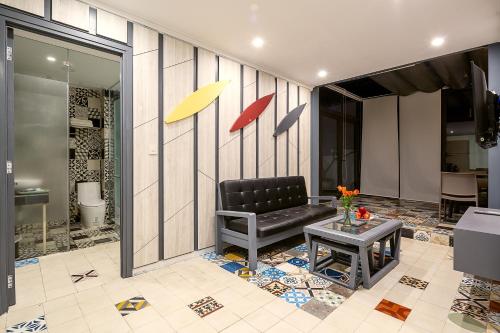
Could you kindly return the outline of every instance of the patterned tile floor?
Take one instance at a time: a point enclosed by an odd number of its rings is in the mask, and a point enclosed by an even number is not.
[[[485,293],[490,292],[490,311],[486,316],[496,320],[498,290],[490,284],[477,283],[463,278],[463,274],[453,271],[451,256],[453,248],[411,239],[402,239],[401,263],[370,290],[360,288],[354,292],[318,279],[303,279],[308,258],[303,256],[304,246],[299,244],[285,251],[285,247],[293,245],[289,242],[264,253],[260,257],[266,264],[261,263],[257,274],[248,276],[244,260],[238,265],[228,265],[229,270],[219,267],[243,257],[239,251],[229,252],[226,257],[219,258],[209,251],[203,257],[192,255],[166,263],[153,271],[146,272],[129,279],[121,279],[119,275],[119,243],[110,243],[39,258],[16,269],[17,303],[6,315],[0,316],[0,332],[101,332],[229,332],[378,332],[441,332],[486,332],[485,326],[469,324],[473,321],[463,311],[471,311],[472,303],[456,316],[455,300],[460,287],[481,298],[472,300],[481,303]],[[94,270],[98,276],[74,283],[71,276]],[[278,268],[287,274],[277,273]]]
[[[423,202],[399,199],[395,199],[363,195],[355,200],[354,205],[356,207],[364,206],[370,211],[382,217],[389,218],[395,218],[401,220],[404,226],[402,233],[403,237],[412,238],[421,241],[444,245],[453,246],[453,232],[454,226],[463,213],[453,212],[452,216],[447,218],[439,223],[438,214],[438,203],[433,203]]]
[[[226,249],[224,255],[218,255],[214,252],[203,253],[202,257],[207,260],[216,264],[225,270],[236,275],[294,306],[307,312],[319,318],[323,318],[332,312],[351,295],[352,291],[347,288],[334,284],[330,281],[309,273],[309,267],[307,249],[302,235],[294,238],[271,245],[259,250],[258,255],[258,266],[256,272],[249,272],[246,254],[246,250],[234,246]],[[325,274],[338,278],[345,282],[349,280],[349,267],[337,263],[325,269]],[[327,249],[320,247],[318,255],[325,255],[329,253]],[[240,274],[243,270],[246,274]],[[310,306],[304,306],[312,302]]]
[[[165,262],[154,270],[123,280],[119,274],[119,243],[108,243],[74,251],[45,256],[28,262],[16,269],[17,303],[7,314],[0,316],[0,332],[121,332],[161,332],[202,333],[225,332],[230,333],[253,332],[287,333],[308,332],[369,332],[434,333],[495,332],[494,322],[498,320],[499,296],[498,284],[471,278],[453,270],[452,247],[404,238],[402,244],[401,263],[370,290],[360,288],[354,293],[335,285],[325,286],[321,280],[301,282],[300,278],[306,266],[302,245],[294,246],[290,251],[276,248],[273,255],[260,256],[268,263],[260,263],[257,276],[245,270],[245,263],[227,266],[230,270],[219,267],[243,257],[237,250],[221,259],[205,250],[207,260],[196,254]],[[72,276],[92,271],[98,272],[98,276],[73,283]],[[331,313],[326,306],[334,306],[339,299],[344,301]],[[485,318],[490,321],[487,326],[479,321]],[[325,290],[339,296],[333,297]],[[478,311],[477,302],[483,307]],[[277,269],[287,273],[280,274]]]
[[[119,241],[119,229],[113,224],[107,225],[99,228],[83,229],[78,225],[70,225],[70,232],[68,238],[68,230],[66,225],[49,225],[47,233],[47,254],[50,254],[89,247],[102,243]],[[19,246],[19,253],[18,260],[38,257],[43,255],[42,225],[39,223],[35,224],[28,224],[16,225],[16,235],[21,235],[21,240]]]

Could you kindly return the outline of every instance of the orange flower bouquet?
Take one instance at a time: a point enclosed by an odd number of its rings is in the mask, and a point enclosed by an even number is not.
[[[352,203],[354,198],[359,195],[359,189],[349,190],[344,186],[340,186],[340,184],[337,188],[340,193],[342,194],[340,198],[341,203],[344,210],[345,217],[344,221],[344,225],[351,225],[351,220],[350,215],[352,208]]]

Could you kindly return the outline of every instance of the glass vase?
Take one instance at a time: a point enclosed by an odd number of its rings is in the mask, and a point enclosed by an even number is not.
[[[343,225],[346,226],[351,226],[351,208],[349,207],[345,207],[344,210],[344,220]]]

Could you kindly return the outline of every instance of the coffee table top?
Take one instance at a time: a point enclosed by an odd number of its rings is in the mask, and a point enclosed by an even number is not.
[[[381,218],[375,218],[360,226],[344,226],[342,223],[344,216],[337,216],[332,218],[328,219],[309,225],[304,228],[304,232],[307,234],[319,236],[331,240],[359,246],[367,246],[387,235],[388,235],[402,227],[402,222],[398,220],[393,220]]]

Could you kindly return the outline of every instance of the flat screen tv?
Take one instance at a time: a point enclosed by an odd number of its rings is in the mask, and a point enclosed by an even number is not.
[[[481,147],[485,149],[493,147],[497,145],[498,138],[499,116],[499,108],[498,95],[488,90],[484,71],[471,61],[472,96],[474,116],[476,132],[476,141]]]

